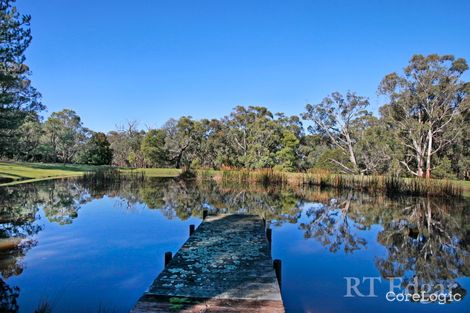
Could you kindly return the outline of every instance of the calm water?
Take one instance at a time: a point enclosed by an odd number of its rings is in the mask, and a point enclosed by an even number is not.
[[[261,215],[271,222],[273,230],[273,257],[283,260],[283,298],[288,312],[467,312],[470,300],[466,294],[470,287],[470,207],[469,202],[416,198],[391,199],[350,192],[322,191],[318,189],[287,190],[258,187],[244,189],[239,186],[200,185],[173,180],[156,179],[143,182],[135,180],[108,182],[99,186],[79,180],[50,181],[12,187],[0,187],[0,312],[34,312],[41,302],[48,302],[55,312],[127,312],[162,269],[164,251],[177,251],[187,238],[189,224],[199,224],[203,209],[208,209],[214,213],[243,212]],[[387,277],[400,278],[405,285],[418,276],[420,284],[434,286],[445,285],[446,291],[463,294],[463,301],[446,304],[427,304],[408,302],[388,302],[385,297],[389,287]],[[345,297],[347,286],[345,277],[377,277],[383,280],[375,283],[375,297]],[[365,294],[369,293],[368,282],[357,287]]]

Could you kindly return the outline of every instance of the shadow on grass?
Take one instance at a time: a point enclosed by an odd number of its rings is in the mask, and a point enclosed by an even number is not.
[[[20,179],[26,178],[23,176],[19,175],[6,172],[0,172],[0,176],[9,176],[7,177],[0,177],[0,178],[4,179],[3,178],[14,180],[14,178],[7,178],[10,177],[14,177]]]

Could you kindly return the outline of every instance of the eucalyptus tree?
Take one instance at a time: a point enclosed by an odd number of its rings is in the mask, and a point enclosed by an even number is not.
[[[227,137],[228,131],[228,126],[224,124],[221,120],[215,119],[203,119],[195,122],[194,127],[194,143],[191,150],[192,158],[192,165],[196,167],[213,168],[218,168],[233,164],[234,154]]]
[[[275,163],[276,152],[279,148],[279,143],[281,134],[279,125],[272,114],[267,108],[258,106],[248,106],[250,107],[237,106],[228,117],[224,117],[224,122],[228,125],[229,129],[227,136],[231,146],[234,152],[237,157],[233,165],[248,168],[260,168],[273,167]]]
[[[154,167],[166,167],[168,164],[167,152],[165,149],[165,144],[166,134],[164,130],[160,129],[150,129],[145,135],[142,141],[141,148],[142,152],[144,156],[146,165]]]
[[[393,132],[379,119],[374,117],[369,117],[367,127],[362,128],[357,137],[358,138],[355,147],[356,153],[360,156],[358,161],[361,168],[363,168],[365,174],[383,174],[385,173],[396,176],[400,175],[400,167],[398,163],[402,155],[401,147],[397,145]]]
[[[17,9],[13,4],[15,0],[0,0],[0,155],[13,153],[15,148],[11,145],[14,141],[15,130],[20,126],[27,115],[38,111],[44,108],[40,101],[40,93],[31,85],[29,68],[25,63],[25,51],[28,47],[32,39],[30,27],[31,16],[20,14]]]
[[[442,163],[449,162],[451,167],[451,172],[446,175],[452,175],[455,173],[456,177],[460,179],[470,180],[470,127],[467,126],[470,125],[470,110],[468,110],[463,113],[461,126],[463,126],[460,130],[460,136],[453,143],[448,149],[445,149],[444,155],[440,155],[439,163],[438,167],[442,167]],[[470,96],[469,95],[470,89],[470,83],[467,87],[466,97]]]
[[[459,178],[463,179],[470,180],[470,127],[467,126],[462,129],[462,135],[461,139],[455,146],[457,150],[452,157],[458,162],[454,162],[457,166],[456,170],[459,176]],[[466,112],[462,125],[470,125],[470,110]]]
[[[462,129],[462,112],[467,111],[469,106],[469,101],[465,94],[466,85],[461,78],[463,74],[468,68],[467,62],[462,58],[456,58],[451,55],[442,55],[432,54],[427,56],[419,55],[414,55],[401,74],[395,73],[388,74],[381,82],[379,88],[379,93],[388,97],[389,103],[381,109],[385,119],[392,125],[405,151],[405,157],[401,162],[411,174],[420,177],[425,176],[429,178],[434,167],[433,159],[447,147],[456,141]]]
[[[165,139],[165,148],[168,154],[168,158],[176,168],[185,167],[190,166],[194,150],[198,139],[196,129],[196,122],[189,116],[184,116],[177,120],[171,119],[162,127],[166,134]]]
[[[141,148],[144,132],[139,130],[137,121],[128,121],[127,124],[117,126],[117,130],[112,131],[107,134],[107,138],[110,143],[110,147],[113,151],[113,159],[112,164],[119,166],[136,167],[142,167],[145,165],[144,158]]]
[[[203,142],[200,156],[201,164],[202,166],[216,168],[233,165],[236,155],[233,148],[230,144],[229,131],[229,127],[221,120],[215,119],[201,121],[206,127],[205,139]]]
[[[369,102],[366,98],[359,96],[352,92],[347,92],[345,96],[338,92],[334,92],[326,97],[320,103],[313,105],[307,103],[306,112],[302,114],[303,119],[314,123],[307,129],[313,134],[320,134],[333,146],[348,156],[348,162],[343,162],[337,157],[332,158],[331,161],[339,166],[343,172],[350,173],[363,173],[368,170],[360,167],[358,156],[355,147],[360,135],[360,131],[366,128],[371,114],[367,109]]]
[[[45,123],[44,127],[45,133],[45,140],[52,148],[58,159],[65,163],[71,162],[77,153],[83,146],[88,138],[89,130],[84,128],[80,118],[75,111],[69,109],[65,109],[61,111],[52,113]]]

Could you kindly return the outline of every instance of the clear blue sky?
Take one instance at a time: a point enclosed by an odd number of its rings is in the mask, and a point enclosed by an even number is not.
[[[141,126],[161,126],[168,118],[190,115],[196,118],[223,117],[236,105],[263,105],[275,112],[282,111],[288,114],[299,114],[307,103],[316,103],[330,92],[352,90],[369,97],[375,110],[382,100],[376,96],[377,85],[385,74],[402,69],[414,53],[450,54],[470,60],[470,1],[345,1],[296,1],[218,0],[212,1],[146,0],[85,0],[75,1],[53,0],[18,0],[17,5],[21,12],[32,15],[33,42],[27,53],[28,62],[33,72],[33,84],[43,93],[43,101],[48,108],[44,115],[65,108],[71,108],[78,112],[87,127],[96,130],[107,131],[128,120],[139,120]]]

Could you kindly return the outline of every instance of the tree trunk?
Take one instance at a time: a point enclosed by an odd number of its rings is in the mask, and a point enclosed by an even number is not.
[[[426,158],[426,178],[430,178],[431,176],[431,160],[432,148],[433,138],[432,129],[429,129],[428,132],[428,142]]]
[[[420,152],[418,150],[417,155],[417,177],[423,177],[423,158]]]
[[[358,171],[358,168],[357,163],[354,152],[351,139],[350,138],[349,133],[346,133],[346,137],[348,144],[348,149],[350,157],[350,160],[353,165],[354,169],[354,171],[357,175]]]
[[[180,168],[182,155],[182,150],[178,155],[176,159],[176,168]]]

